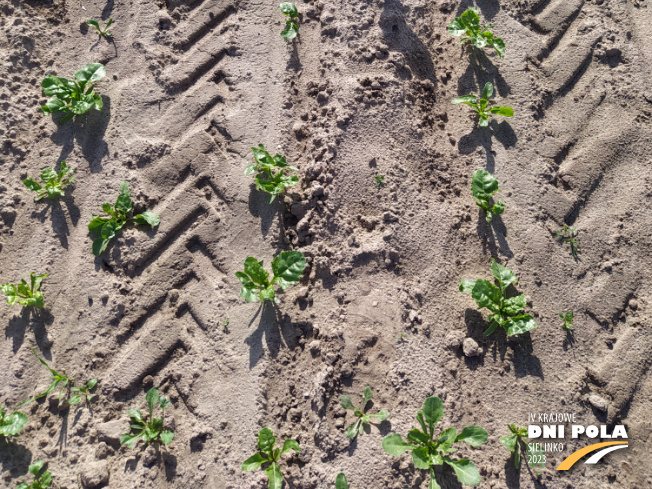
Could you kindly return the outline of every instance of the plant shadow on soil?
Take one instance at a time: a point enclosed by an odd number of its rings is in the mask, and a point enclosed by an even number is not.
[[[249,211],[252,216],[260,219],[261,232],[263,237],[267,237],[268,233],[273,226],[277,215],[283,217],[284,208],[279,202],[278,196],[273,203],[269,204],[269,195],[257,189],[254,183],[251,183],[250,188],[248,206]],[[279,225],[279,235],[276,242],[283,243],[283,229]]]
[[[17,353],[24,341],[25,332],[31,323],[34,332],[36,341],[43,356],[48,360],[50,360],[49,350],[51,342],[48,338],[46,327],[53,323],[54,317],[49,310],[32,307],[23,307],[19,316],[15,314],[9,321],[5,333],[5,338],[13,338],[13,353]]]
[[[66,196],[60,200],[47,200],[47,204],[42,210],[33,212],[32,217],[37,218],[41,223],[45,222],[48,212],[50,211],[50,218],[53,232],[59,240],[62,247],[67,250],[68,248],[68,241],[67,236],[71,234],[66,217],[66,214],[61,205],[62,200],[65,204],[72,223],[75,228],[81,216],[79,209],[74,202],[74,198],[70,193],[72,187],[66,187]]]
[[[507,358],[511,360],[516,378],[520,378],[528,376],[536,376],[543,380],[544,376],[540,360],[533,353],[533,347],[529,332],[508,339],[503,329],[499,327],[488,338],[482,335],[489,325],[478,310],[467,308],[465,312],[465,321],[467,328],[467,337],[474,338],[482,350],[482,355],[475,357],[467,357],[458,351],[458,357],[464,356],[465,365],[472,371],[484,366],[486,354],[490,348],[494,364],[500,358],[501,363]],[[513,290],[513,286],[509,285],[507,291]],[[512,348],[512,353],[508,354],[508,347]]]
[[[107,96],[102,94],[103,106],[101,111],[92,109],[87,113],[77,117],[72,121],[61,124],[60,120],[64,115],[56,114],[53,119],[57,125],[57,130],[50,137],[53,143],[61,147],[61,152],[57,161],[66,160],[74,148],[75,140],[80,147],[83,155],[88,162],[91,173],[97,173],[102,171],[102,161],[104,157],[109,155],[108,144],[103,140],[111,118],[111,99]]]
[[[272,358],[276,358],[282,346],[293,346],[304,332],[298,325],[293,325],[291,318],[288,314],[283,314],[277,304],[270,301],[265,301],[260,306],[251,320],[248,327],[252,326],[259,316],[259,321],[257,329],[248,337],[245,339],[245,343],[250,346],[250,358],[249,367],[253,368],[263,356],[265,352],[262,339],[265,334],[267,350]]]
[[[403,56],[410,70],[401,69],[397,72],[401,78],[411,78],[414,72],[419,79],[429,79],[437,88],[437,80],[435,68],[429,49],[421,40],[406,21],[406,13],[410,10],[398,0],[386,0],[379,21],[379,25],[390,51],[399,51]]]
[[[506,239],[507,230],[500,215],[494,215],[491,223],[487,223],[485,218],[484,211],[480,211],[477,227],[477,232],[482,241],[483,252],[486,256],[488,250],[492,257],[497,257],[499,254],[508,258],[513,257],[513,253],[510,248]]]
[[[521,460],[521,469],[519,470],[515,468],[513,455],[507,459],[504,467],[505,469],[505,480],[506,486],[510,489],[519,489],[521,485],[520,479],[522,470],[527,470],[532,480],[533,486],[536,489],[544,489],[548,486],[540,481],[532,469],[527,463],[526,457],[522,455]]]
[[[469,7],[474,7],[478,8],[485,19],[490,20],[499,12],[500,8],[499,0],[463,0],[458,7],[457,16],[458,17]],[[477,7],[476,7],[475,3],[477,3]]]
[[[0,467],[3,474],[9,471],[10,477],[15,478],[28,474],[28,466],[32,463],[33,455],[29,450],[20,444],[20,438],[13,439],[9,440],[5,438],[4,440],[0,440]]]
[[[469,64],[466,71],[458,80],[458,95],[464,95],[474,93],[480,94],[486,83],[491,82],[494,87],[494,93],[490,100],[495,103],[495,97],[497,93],[502,98],[512,94],[511,88],[498,69],[484,51],[467,45],[466,53],[468,56]]]

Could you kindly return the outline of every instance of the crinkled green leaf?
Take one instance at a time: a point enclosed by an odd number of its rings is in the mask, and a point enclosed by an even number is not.
[[[365,409],[367,404],[372,398],[373,394],[371,388],[367,385],[363,390],[362,408],[363,410]]]
[[[493,85],[491,82],[487,82],[484,87],[482,93],[482,99],[488,100],[493,94]]]
[[[431,396],[426,399],[423,405],[423,414],[426,422],[429,426],[431,430],[436,423],[443,417],[444,413],[444,407],[441,399],[435,396]]]
[[[385,437],[382,442],[382,446],[385,452],[391,455],[399,456],[407,450],[411,450],[415,449],[415,446],[403,440],[400,434],[390,434]]]
[[[247,257],[244,263],[244,271],[256,285],[262,286],[266,287],[269,283],[269,273],[264,269],[263,265],[263,261],[259,261],[255,258],[250,256],[251,257]]]
[[[278,463],[274,462],[264,470],[269,479],[269,489],[282,489],[283,479]]]
[[[293,18],[298,16],[298,11],[296,7],[293,3],[289,2],[284,2],[280,4],[280,9],[283,14],[289,17]]]
[[[29,465],[28,469],[29,473],[33,475],[34,477],[38,477],[38,476],[40,472],[43,468],[45,463],[43,460],[39,460],[33,464]]]
[[[300,447],[298,442],[294,440],[290,439],[286,439],[280,452],[280,455],[282,455],[290,450],[294,450],[296,453],[300,453]]]
[[[430,459],[427,447],[417,447],[412,450],[411,454],[413,462],[416,467],[420,469],[425,469],[427,470],[430,466]]]
[[[281,286],[282,289],[286,289],[299,281],[304,271],[306,264],[306,260],[302,252],[298,251],[284,251],[275,257],[271,264],[274,275],[274,282]]]
[[[257,446],[260,451],[264,453],[270,453],[274,446],[276,442],[276,438],[270,428],[265,427],[259,431],[258,437]]]
[[[471,185],[472,194],[474,198],[487,201],[486,200],[490,199],[492,195],[499,191],[497,179],[489,172],[483,169],[478,169],[473,173]]]
[[[504,58],[505,54],[505,44],[502,38],[494,38],[493,40],[493,44],[492,44],[495,50],[498,54],[500,58]]]
[[[512,434],[502,437],[499,438],[499,440],[508,450],[512,452],[516,450],[518,437],[515,433],[512,433]]]
[[[147,224],[151,226],[151,227],[155,227],[159,225],[160,221],[160,217],[156,214],[150,211],[146,211],[133,217],[133,221],[139,224]]]
[[[294,39],[298,34],[298,25],[293,22],[288,20],[286,23],[286,28],[281,31],[281,35],[286,41],[290,41]]]
[[[257,469],[264,463],[270,461],[263,457],[261,453],[256,453],[247,459],[241,464],[241,469],[244,471],[252,471]]]
[[[454,460],[444,457],[443,461],[453,468],[460,482],[466,485],[472,486],[480,484],[481,478],[479,473],[475,465],[470,460],[466,459]]]
[[[452,99],[451,103],[456,104],[462,103],[465,104],[469,105],[473,105],[477,103],[477,97],[474,95],[466,95],[462,96],[459,96]]]
[[[41,106],[42,112],[45,114],[52,114],[58,112],[63,112],[67,110],[67,104],[63,101],[53,97],[48,100],[44,106]]]
[[[350,396],[342,395],[340,398],[340,402],[341,406],[345,409],[355,409],[355,407],[352,402]]]
[[[13,305],[18,298],[17,293],[17,289],[15,285],[10,283],[5,283],[0,286],[2,291],[6,296],[6,300],[9,305]]]
[[[502,106],[498,107],[493,107],[487,110],[491,113],[507,117],[512,117],[514,114],[514,110],[510,107],[505,107]]]
[[[28,417],[26,414],[16,411],[6,416],[2,416],[0,423],[0,435],[9,436],[16,436],[24,427],[28,421]]]
[[[472,297],[480,308],[486,307],[496,313],[498,307],[499,307],[502,296],[501,289],[487,280],[481,279],[477,279],[471,293]]]
[[[379,422],[380,422],[384,421],[390,417],[390,413],[388,410],[382,409],[378,413],[372,414],[368,414],[369,418],[373,419]]]
[[[466,33],[466,28],[463,24],[460,18],[454,18],[451,22],[448,27],[448,32],[452,35],[458,37]]]
[[[509,298],[504,301],[504,305],[503,312],[509,315],[514,315],[526,308],[526,300],[525,296],[521,294],[521,295],[514,297]]]
[[[480,446],[486,442],[488,437],[488,434],[486,430],[479,426],[466,426],[459,435],[457,435],[455,442],[465,442],[469,444],[474,447]]]
[[[359,421],[356,421],[355,423],[346,428],[345,432],[346,436],[350,439],[354,439],[357,436],[358,432],[358,427]]]
[[[509,337],[514,335],[521,334],[534,329],[537,327],[535,322],[532,316],[528,314],[516,316],[507,319],[506,324],[506,330]]]
[[[80,69],[74,73],[74,78],[83,86],[88,83],[92,83],[101,79],[106,75],[106,70],[103,64],[97,63],[89,63],[84,66]]]
[[[457,432],[456,428],[452,427],[441,432],[440,436],[437,441],[441,450],[445,452],[456,442]]]
[[[174,433],[168,430],[161,432],[160,437],[161,441],[164,445],[168,445],[172,442],[174,437]]]
[[[407,440],[412,443],[424,445],[428,444],[430,440],[428,435],[418,429],[413,429],[408,432],[407,436]]]

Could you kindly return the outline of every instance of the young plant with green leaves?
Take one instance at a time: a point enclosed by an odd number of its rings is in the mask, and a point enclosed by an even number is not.
[[[493,214],[501,215],[505,209],[505,204],[501,201],[492,204],[491,201],[494,194],[500,191],[498,187],[498,181],[494,176],[484,169],[478,169],[473,173],[471,185],[472,194],[476,201],[476,205],[486,213],[486,222],[491,223],[493,219]]]
[[[527,464],[532,467],[537,466],[545,466],[545,457],[543,451],[536,448],[533,450],[529,449],[534,445],[527,442],[527,427],[519,427],[514,424],[507,425],[510,430],[510,434],[499,439],[502,444],[513,454],[515,466],[516,470],[520,469],[521,453],[525,455]]]
[[[62,161],[58,172],[50,168],[43,169],[40,173],[40,177],[44,185],[39,184],[33,178],[28,178],[23,181],[24,185],[30,190],[38,193],[34,200],[36,202],[46,197],[49,198],[61,197],[65,196],[64,187],[72,183],[74,179],[74,174],[75,170],[68,167],[65,160]]]
[[[244,264],[244,272],[235,272],[236,276],[242,284],[240,295],[248,302],[256,302],[270,300],[278,303],[273,286],[278,285],[284,290],[299,282],[306,265],[306,259],[301,251],[283,251],[273,259],[272,264],[273,279],[269,280],[269,272],[263,268],[263,260],[259,261],[253,257],[247,257]]]
[[[505,54],[505,44],[502,38],[495,37],[489,29],[493,28],[493,24],[488,24],[483,28],[480,23],[480,18],[476,9],[470,6],[461,16],[453,19],[449,25],[448,30],[449,34],[458,37],[463,36],[459,43],[469,43],[477,48],[481,49],[486,46],[493,47],[501,59]]]
[[[513,109],[510,107],[497,106],[495,107],[487,108],[489,101],[488,99],[493,95],[493,85],[490,81],[485,84],[480,100],[474,95],[467,95],[455,97],[451,102],[454,104],[465,104],[470,106],[475,110],[479,117],[478,124],[479,127],[487,127],[489,123],[489,117],[493,115],[499,115],[507,117],[512,117],[514,113]]]
[[[149,410],[149,415],[147,419],[144,418],[140,410],[128,410],[127,413],[130,417],[131,427],[131,433],[123,434],[120,440],[120,445],[126,445],[131,448],[135,445],[139,438],[146,444],[158,442],[168,446],[173,440],[175,434],[169,430],[164,430],[164,409],[169,406],[170,402],[165,396],[159,395],[157,387],[153,387],[146,393],[146,400]],[[153,417],[154,409],[158,406],[161,410],[161,417]]]
[[[42,86],[44,94],[51,97],[41,109],[45,115],[60,112],[67,114],[59,122],[65,122],[71,119],[76,115],[84,114],[92,108],[100,111],[104,105],[101,96],[94,92],[94,84],[106,75],[105,66],[99,63],[90,63],[75,72],[72,80],[48,74],[42,81]]]
[[[107,30],[112,24],[114,19],[109,18],[104,28],[105,29],[101,29],[99,22],[93,19],[86,20],[86,23],[88,26],[95,27],[100,37],[111,38],[113,37],[111,33]]]
[[[256,470],[265,464],[267,466],[264,470],[269,479],[269,489],[281,489],[283,484],[283,477],[280,468],[279,462],[282,455],[292,450],[299,454],[300,450],[299,443],[291,439],[286,439],[283,444],[282,448],[275,448],[276,438],[270,428],[266,427],[259,431],[257,445],[259,451],[244,461],[241,466],[242,470],[247,472]]]
[[[354,439],[358,434],[363,434],[364,426],[369,424],[373,421],[381,423],[390,417],[390,412],[384,409],[375,414],[365,414],[367,404],[372,400],[372,389],[367,385],[363,390],[361,410],[353,405],[350,396],[342,395],[340,399],[341,406],[345,409],[349,409],[353,410],[357,420],[346,429],[346,434],[349,439]]]
[[[259,144],[259,148],[251,147],[254,157],[255,163],[249,163],[244,173],[248,175],[255,172],[254,181],[257,188],[262,191],[270,194],[270,198],[269,203],[272,203],[276,197],[288,187],[296,184],[299,180],[297,175],[285,175],[285,170],[291,170],[298,171],[298,168],[288,165],[285,157],[279,154],[277,154],[272,157],[269,152],[265,150],[263,144]]]
[[[473,486],[481,482],[480,475],[474,463],[465,458],[459,459],[453,459],[448,456],[455,452],[454,443],[465,442],[474,447],[480,446],[486,442],[488,434],[484,429],[478,426],[467,426],[459,434],[455,428],[449,428],[441,432],[439,437],[435,439],[434,425],[444,416],[444,407],[442,402],[438,397],[432,396],[425,400],[422,410],[418,411],[416,418],[421,428],[410,430],[405,442],[400,434],[392,434],[385,437],[382,443],[382,447],[389,455],[401,456],[406,450],[410,450],[415,467],[430,471],[430,478],[428,489],[440,489],[434,470],[434,466],[446,464],[452,467],[457,477],[462,484]]]
[[[567,311],[565,312],[559,312],[559,316],[563,321],[564,322],[562,328],[568,333],[572,335],[573,331],[572,326],[573,328],[574,321],[573,317],[574,315],[573,311]]]
[[[21,412],[15,411],[10,414],[0,407],[0,439],[12,437],[18,437],[20,432],[28,422],[28,416]]]
[[[335,483],[335,489],[349,489],[349,487],[347,479],[344,473],[342,472],[337,475]]]
[[[286,21],[286,26],[281,33],[281,35],[286,41],[290,41],[294,39],[298,34],[298,11],[296,7],[293,3],[289,2],[284,2],[280,4],[280,9],[283,14],[289,18]]]
[[[28,466],[29,473],[33,476],[35,480],[30,484],[26,483],[22,483],[18,485],[16,489],[44,489],[50,487],[52,483],[53,478],[51,472],[47,471],[43,471],[44,466],[46,462],[40,460]]]
[[[64,369],[61,374],[49,366],[38,354],[32,347],[31,350],[43,366],[49,370],[52,375],[50,386],[42,393],[19,404],[21,406],[40,398],[47,396],[59,386],[59,403],[65,398],[69,405],[75,405],[80,403],[82,399],[80,393],[84,394],[87,402],[90,402],[91,396],[90,392],[97,384],[97,379],[92,379],[80,387],[75,387],[76,382],[67,376]]]
[[[384,180],[385,176],[380,174],[376,174],[374,178],[377,186],[380,187],[384,184]]]
[[[523,294],[513,297],[507,297],[506,290],[510,284],[516,284],[518,280],[511,270],[499,264],[492,257],[491,270],[492,274],[499,285],[495,285],[486,279],[469,280],[463,279],[459,287],[460,292],[469,293],[476,302],[479,308],[487,308],[492,312],[488,317],[490,324],[483,336],[489,336],[499,326],[506,330],[508,336],[521,334],[536,328],[536,323],[531,315],[520,313],[526,308],[526,299]]]
[[[562,237],[563,241],[569,243],[571,248],[571,252],[574,259],[578,260],[578,256],[577,256],[580,245],[577,239],[576,234],[576,228],[571,228],[566,226],[566,224],[563,224],[563,229],[553,233]]]
[[[23,278],[19,284],[4,283],[0,285],[0,289],[6,296],[6,301],[10,306],[17,302],[21,305],[27,307],[31,306],[44,308],[44,298],[40,289],[43,279],[49,276],[47,273],[38,275],[34,272],[31,272],[29,285]]]
[[[130,194],[128,182],[122,182],[120,186],[120,193],[114,206],[108,203],[102,203],[102,210],[110,217],[92,216],[88,228],[90,232],[99,236],[93,241],[92,248],[93,255],[99,256],[106,248],[113,237],[115,237],[125,224],[130,223],[140,224],[155,227],[160,223],[160,219],[158,215],[150,211],[146,211],[131,217],[130,216],[133,206]]]

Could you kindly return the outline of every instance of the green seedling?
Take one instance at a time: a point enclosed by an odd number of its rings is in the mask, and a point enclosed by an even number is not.
[[[0,407],[0,439],[19,436],[19,432],[24,428],[28,421],[28,417],[26,414],[16,411],[10,414],[9,414]]]
[[[92,248],[93,255],[99,256],[106,248],[110,241],[122,228],[126,224],[132,222],[138,224],[146,224],[156,228],[160,222],[159,216],[149,210],[131,217],[128,217],[132,210],[132,202],[130,197],[129,182],[122,182],[120,186],[120,193],[113,207],[108,203],[102,203],[102,211],[110,216],[108,217],[92,216],[88,228],[90,232],[100,236],[93,241]]]
[[[483,169],[477,169],[473,175],[471,185],[472,194],[476,201],[476,205],[486,213],[486,222],[490,223],[493,219],[493,214],[499,215],[503,213],[506,206],[501,200],[492,205],[490,202],[494,194],[500,191],[498,187],[498,182],[496,178],[487,171]]]
[[[66,196],[62,188],[72,183],[74,179],[74,174],[75,170],[68,167],[65,160],[61,162],[59,173],[49,168],[43,169],[40,174],[43,185],[39,184],[33,178],[28,178],[23,181],[24,185],[31,191],[38,192],[34,200],[36,202],[46,197],[49,198],[61,197]]]
[[[37,353],[34,349],[30,349],[44,367],[49,370],[52,375],[50,386],[42,393],[18,405],[21,406],[40,398],[48,396],[54,390],[59,386],[59,403],[65,397],[70,405],[80,404],[82,398],[79,392],[85,395],[87,402],[90,402],[91,396],[90,392],[97,384],[97,379],[91,379],[84,385],[80,387],[75,387],[76,382],[67,376],[64,369],[61,374],[49,366]],[[76,394],[71,393],[76,392]]]
[[[385,176],[380,174],[376,174],[374,178],[377,186],[380,187],[384,184],[384,180]]]
[[[336,478],[335,485],[335,489],[349,489],[349,487],[347,479],[344,473],[339,473]]]
[[[354,424],[353,424],[346,429],[346,434],[349,439],[354,439],[358,434],[363,435],[364,426],[367,425],[373,421],[380,423],[389,418],[390,412],[384,409],[375,414],[366,414],[365,411],[366,406],[372,399],[372,389],[368,386],[363,389],[362,404],[361,409],[356,408],[352,402],[350,396],[342,395],[340,399],[341,406],[345,409],[352,409],[357,419]]]
[[[101,29],[98,21],[91,19],[87,20],[86,23],[89,26],[95,27],[100,37],[111,38],[113,37],[111,33],[107,30],[112,24],[114,19],[109,18],[106,24],[104,29]]]
[[[6,301],[10,306],[17,302],[21,305],[27,307],[31,306],[38,307],[44,307],[44,298],[40,288],[43,279],[49,276],[49,273],[38,275],[34,272],[30,272],[30,285],[23,278],[20,283],[15,285],[10,283],[5,283],[0,285],[0,289],[6,296]]]
[[[396,335],[395,334],[395,338],[400,342],[404,342],[407,337],[407,333],[403,332]]]
[[[273,275],[273,279],[269,281],[269,272],[263,268],[263,261],[259,261],[253,257],[247,257],[244,264],[244,272],[237,271],[235,274],[242,284],[240,295],[248,302],[254,302],[272,300],[277,303],[279,302],[275,295],[274,287],[276,283],[284,290],[299,282],[306,265],[306,259],[301,251],[283,251],[271,263]]]
[[[462,103],[471,106],[479,116],[478,127],[486,127],[489,123],[489,117],[493,115],[501,115],[507,117],[512,117],[514,113],[513,109],[510,107],[504,107],[500,106],[487,109],[488,99],[493,95],[493,85],[491,82],[487,82],[484,87],[481,98],[479,99],[474,95],[465,95],[454,98],[451,102],[454,104],[458,104]]]
[[[52,476],[51,472],[47,471],[42,472],[45,462],[40,460],[28,466],[29,473],[33,475],[35,480],[31,484],[25,483],[18,485],[16,489],[44,489],[50,487],[52,483]]]
[[[534,445],[527,442],[527,427],[519,427],[513,424],[507,425],[512,433],[499,439],[502,444],[513,454],[515,466],[516,470],[520,469],[521,453],[525,455],[528,465],[532,467],[537,466],[545,466],[545,461],[544,452],[539,449],[530,450],[530,446]]]
[[[559,317],[564,321],[563,328],[566,332],[572,335],[573,333],[572,326],[573,328],[573,318],[574,314],[573,311],[567,311],[565,312],[559,312]]]
[[[38,275],[34,272],[30,272],[30,285],[23,278],[20,283],[15,285],[10,283],[5,283],[0,285],[0,289],[6,296],[6,300],[9,305],[12,305],[16,302],[23,306],[44,307],[44,298],[40,289],[43,279],[49,276],[47,273]]]
[[[280,4],[280,10],[285,16],[289,17],[286,21],[286,26],[281,33],[281,36],[287,41],[291,41],[297,36],[298,32],[298,11],[296,7],[293,3],[289,2],[284,2]]]
[[[262,191],[271,195],[269,203],[272,203],[277,196],[286,188],[296,184],[299,180],[297,175],[285,176],[285,170],[298,170],[298,168],[288,165],[284,156],[277,154],[272,157],[265,149],[261,143],[258,148],[252,147],[255,162],[249,164],[244,173],[247,175],[257,172],[254,179],[257,188]]]
[[[89,63],[74,73],[74,79],[70,80],[52,75],[48,75],[43,79],[42,86],[44,94],[51,97],[41,109],[45,115],[60,112],[67,114],[61,119],[62,123],[71,119],[76,115],[84,114],[92,108],[100,111],[104,105],[101,96],[95,93],[93,83],[103,78],[106,74],[104,65],[97,63]]]
[[[162,416],[164,416],[164,409],[169,406],[170,402],[165,396],[160,396],[157,388],[153,387],[146,393],[146,399],[149,409],[149,417],[145,421],[140,410],[128,410],[127,413],[130,417],[132,432],[136,429],[136,433],[128,433],[121,436],[120,444],[132,448],[140,437],[146,445],[153,442],[159,442],[164,445],[168,445],[173,441],[174,433],[168,430],[164,430],[164,421],[163,417],[153,417],[154,408],[158,405],[161,410]]]
[[[575,235],[577,228],[570,228],[563,224],[563,230],[555,231],[554,234],[562,236],[564,242],[566,242],[570,244],[572,256],[577,260],[578,258],[577,254],[580,247],[580,245]]]
[[[449,34],[457,37],[464,36],[459,43],[464,43],[468,42],[477,48],[481,49],[486,46],[493,47],[501,59],[505,54],[505,44],[502,38],[495,37],[489,29],[493,28],[492,23],[483,28],[481,27],[478,12],[475,8],[469,7],[460,17],[454,18],[449,25],[448,30]]]
[[[409,431],[405,442],[400,434],[392,434],[385,437],[382,443],[383,450],[391,455],[400,456],[407,450],[411,450],[412,459],[416,468],[430,471],[430,480],[428,489],[441,489],[436,479],[434,466],[446,464],[452,467],[457,477],[462,484],[473,486],[481,482],[480,475],[475,465],[468,459],[451,459],[448,455],[456,451],[453,445],[459,442],[465,442],[474,447],[478,447],[486,442],[488,434],[484,429],[478,426],[467,426],[458,434],[456,428],[449,428],[441,432],[440,436],[435,440],[434,425],[444,416],[444,407],[442,401],[436,396],[426,398],[422,410],[418,411],[416,418],[421,428]]]
[[[259,431],[257,445],[259,451],[244,461],[241,466],[243,471],[253,471],[265,464],[269,464],[264,470],[269,479],[269,489],[281,489],[283,484],[283,477],[280,468],[279,462],[281,455],[292,449],[297,453],[301,452],[298,441],[290,439],[285,440],[282,448],[274,448],[276,443],[276,438],[270,428],[266,427]]]
[[[526,308],[526,299],[523,294],[509,298],[505,295],[507,287],[512,283],[516,284],[518,280],[511,270],[499,264],[492,257],[491,272],[498,283],[498,287],[486,279],[471,280],[465,279],[460,282],[459,290],[465,293],[469,293],[476,302],[479,308],[487,308],[493,313],[488,316],[490,324],[488,329],[484,333],[484,337],[492,334],[498,326],[504,328],[509,336],[525,333],[536,328],[536,324],[532,316],[528,314],[518,314]]]
[[[229,332],[229,328],[228,327],[230,322],[230,318],[224,318],[226,319],[222,320],[221,324],[224,332],[227,333]]]

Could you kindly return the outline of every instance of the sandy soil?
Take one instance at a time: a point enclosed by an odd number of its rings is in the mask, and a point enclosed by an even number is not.
[[[647,0],[479,0],[476,7],[508,45],[503,61],[488,51],[471,55],[445,32],[449,21],[471,4],[467,1],[384,0],[297,3],[301,16],[299,39],[289,45],[278,35],[284,22],[276,2],[192,0],[144,1],[0,0],[0,140],[0,281],[16,281],[34,271],[50,273],[43,286],[47,309],[37,314],[0,304],[6,334],[0,346],[0,403],[10,408],[47,387],[48,374],[31,353],[30,347],[75,379],[99,378],[92,406],[60,410],[55,396],[24,407],[31,419],[23,436],[0,447],[0,487],[13,488],[25,479],[29,462],[46,458],[58,488],[92,487],[131,488],[264,488],[264,475],[241,472],[240,463],[255,450],[256,433],[263,425],[301,442],[301,454],[284,462],[287,488],[332,488],[336,473],[345,470],[352,488],[425,488],[425,473],[381,450],[381,437],[391,432],[407,433],[426,395],[441,396],[447,409],[441,427],[480,424],[491,434],[483,448],[461,450],[480,468],[483,488],[652,487],[652,466],[649,462],[652,336],[649,330],[651,291],[652,100],[651,13]],[[526,425],[528,412],[570,412],[585,424],[625,424],[631,444],[598,464],[560,473],[553,469],[585,440],[573,441],[563,453],[552,454],[538,479],[524,467],[518,473],[498,439],[511,423]],[[461,278],[488,278],[491,257],[514,270],[539,328],[519,338],[482,337],[487,318],[458,287]],[[266,261],[285,249],[300,249],[310,261],[301,284],[282,294],[279,308],[244,303],[234,274],[250,254]],[[108,74],[97,86],[105,108],[61,125],[39,111],[43,75],[69,76],[88,61],[105,63]],[[86,225],[126,179],[137,204],[161,214],[161,226],[156,231],[125,230],[102,257],[94,258]],[[145,407],[144,393],[155,384],[173,400],[166,417],[177,437],[167,450],[119,447],[119,436],[128,430],[127,409]],[[300,167],[301,183],[272,206],[242,173],[258,142]],[[340,394],[352,394],[356,403],[365,384],[374,389],[375,406],[391,410],[390,419],[350,444],[343,431],[352,420],[339,406]],[[64,160],[78,172],[75,186],[60,203],[37,203],[20,181]],[[486,81],[494,82],[497,102],[514,107],[516,115],[479,130],[467,107],[449,104],[456,95],[479,92]],[[498,177],[507,211],[488,226],[474,204],[469,179],[476,168],[486,168]],[[554,233],[565,223],[577,228],[582,248],[578,261]],[[114,41],[99,40],[83,21],[114,18]],[[575,336],[564,335],[558,315],[563,310],[575,311]],[[439,475],[444,488],[462,487],[448,469]],[[461,344],[466,337],[477,343],[477,356],[465,356]],[[375,186],[376,173],[386,175],[383,187]]]

